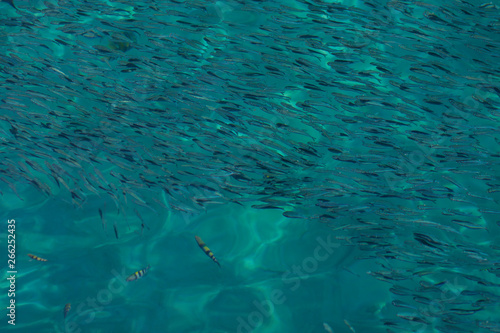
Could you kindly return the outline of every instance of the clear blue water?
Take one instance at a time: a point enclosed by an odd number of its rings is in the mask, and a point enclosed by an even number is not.
[[[500,194],[499,108],[500,104],[500,4],[475,1],[434,2],[392,1],[176,1],[156,2],[98,1],[12,1],[0,1],[0,204],[2,255],[1,307],[15,299],[15,326],[8,323],[7,308],[0,323],[1,332],[245,332],[347,332],[500,332],[500,265],[499,256]],[[15,297],[8,296],[8,222],[15,218]],[[197,245],[195,234],[203,240],[220,263],[220,267]],[[150,265],[148,272],[137,280],[126,282],[127,277]],[[29,253],[48,261],[32,260]],[[64,307],[72,304],[64,319]]]

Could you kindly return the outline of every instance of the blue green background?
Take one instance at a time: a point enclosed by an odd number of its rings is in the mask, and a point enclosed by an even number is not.
[[[16,220],[16,326],[8,325],[5,314],[0,324],[2,331],[31,332],[301,332],[499,332],[499,139],[499,6],[476,1],[435,2],[385,1],[187,1],[143,2],[111,1],[17,1],[0,3],[0,219],[6,223],[0,232],[7,264],[7,219]],[[197,246],[194,235],[200,236],[221,263],[220,268]],[[125,283],[126,277],[150,264],[151,268],[143,278]],[[1,280],[2,304],[8,305],[8,280]],[[28,252],[45,259],[46,263],[29,259]],[[64,320],[63,309],[68,302],[73,306]]]

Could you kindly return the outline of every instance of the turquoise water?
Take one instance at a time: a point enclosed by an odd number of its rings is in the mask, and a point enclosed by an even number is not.
[[[257,332],[500,332],[500,282],[499,239],[500,213],[499,88],[500,4],[475,1],[436,2],[390,1],[178,1],[156,2],[97,1],[12,1],[0,1],[0,197],[3,252],[2,307],[15,300],[15,326],[8,323],[7,308],[0,324],[1,332]],[[8,234],[15,233],[15,267],[8,267]],[[220,267],[199,248],[194,236],[199,236],[213,253]],[[15,296],[9,296],[9,278],[15,268]],[[126,278],[144,269],[141,278],[127,282]],[[33,260],[28,253],[47,260]]]

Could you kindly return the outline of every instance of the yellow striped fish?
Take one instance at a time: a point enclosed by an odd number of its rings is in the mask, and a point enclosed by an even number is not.
[[[144,276],[148,271],[150,267],[150,265],[147,266],[147,267],[132,274],[133,275],[128,276],[126,280],[127,282],[136,280]]]
[[[69,303],[67,303],[64,308],[64,317],[65,319],[67,315],[71,308],[71,304]]]
[[[35,260],[42,261],[44,262],[48,260],[44,259],[32,254],[28,254],[29,257]]]
[[[208,256],[216,263],[217,263],[219,267],[221,267],[219,263],[212,252],[205,244],[201,239],[199,236],[195,236],[195,238],[199,246],[205,253]]]

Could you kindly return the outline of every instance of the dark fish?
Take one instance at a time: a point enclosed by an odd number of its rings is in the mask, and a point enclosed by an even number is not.
[[[418,233],[414,233],[414,239],[424,245],[441,250],[442,250],[439,246],[445,245],[443,244],[434,240],[429,236],[422,234]]]
[[[118,231],[116,223],[113,225],[116,238],[117,239],[119,239]]]
[[[481,307],[477,309],[465,309],[453,308],[449,311],[459,315],[471,315],[475,313],[484,309],[484,307]]]
[[[402,301],[398,300],[394,300],[393,302],[392,300],[392,305],[396,306],[397,307],[407,308],[411,309],[416,310],[416,307]]]
[[[397,316],[401,318],[405,319],[409,321],[416,322],[427,325],[429,325],[429,322],[424,319],[420,317],[418,317],[412,314],[406,314],[398,313]]]
[[[253,205],[250,207],[257,209],[279,209],[283,210],[283,208],[272,205],[266,204],[262,204],[260,205]]]
[[[106,226],[106,225],[105,221],[103,217],[103,213],[101,209],[100,208],[98,209],[102,224],[103,228],[104,230]]]

